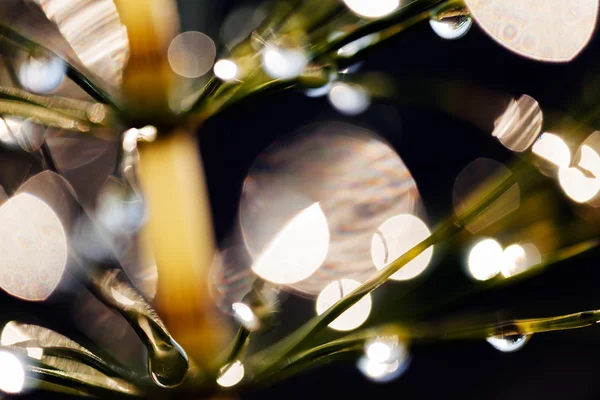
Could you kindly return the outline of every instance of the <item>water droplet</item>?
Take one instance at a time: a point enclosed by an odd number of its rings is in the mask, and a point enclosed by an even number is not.
[[[18,77],[21,84],[25,89],[39,93],[48,93],[54,91],[62,82],[66,73],[67,67],[64,61],[60,58],[55,56],[49,57],[35,57],[31,56],[24,60],[18,67]]]
[[[161,325],[149,318],[140,317],[140,325],[147,335],[148,339],[146,343],[148,350],[148,368],[154,382],[158,385],[167,388],[178,386],[184,379],[189,367],[189,363],[187,355],[183,349],[168,333]]]
[[[522,348],[526,344],[530,337],[526,335],[520,334],[514,334],[510,335],[504,335],[492,336],[486,339],[493,347],[502,352],[514,352]]]
[[[162,387],[169,388],[177,386],[182,382],[185,377],[189,367],[188,357],[183,349],[171,336],[155,311],[119,270],[110,270],[93,280],[96,293],[99,299],[125,317],[135,331],[147,350],[148,369],[151,377],[156,384]]]
[[[458,16],[447,17],[440,19],[433,18],[429,21],[432,29],[438,36],[444,39],[451,40],[458,39],[464,36],[470,29],[472,25],[472,20],[470,16],[466,15],[456,15]]]
[[[111,177],[107,181],[103,188],[99,197],[96,212],[96,216],[103,226],[113,233],[129,233],[138,231],[146,220],[146,204],[141,194],[136,191],[127,182]]]

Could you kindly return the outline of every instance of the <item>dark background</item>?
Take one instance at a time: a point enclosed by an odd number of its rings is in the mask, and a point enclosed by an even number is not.
[[[494,90],[508,97],[527,93],[535,98],[549,115],[569,115],[574,119],[580,118],[600,97],[593,82],[598,70],[600,43],[596,37],[578,58],[569,64],[551,65],[531,61],[512,54],[491,40],[475,25],[463,39],[448,42],[436,36],[427,23],[421,23],[382,45],[365,60],[360,72],[381,71],[411,90],[391,99],[375,101],[370,109],[358,117],[344,117],[335,112],[325,98],[313,99],[291,90],[240,104],[209,120],[199,133],[218,240],[225,240],[234,230],[242,183],[255,157],[274,140],[312,122],[336,120],[348,122],[371,129],[391,143],[410,169],[418,186],[430,221],[437,223],[452,212],[452,187],[457,174],[476,157],[489,157],[502,161],[510,160],[512,155],[480,127],[431,105],[413,103],[410,98],[422,96],[413,85],[423,80],[443,82],[469,82],[475,86]],[[360,397],[422,399],[434,398],[495,399],[505,398],[592,399],[600,397],[596,378],[599,372],[600,344],[598,327],[578,331],[536,335],[521,351],[511,354],[500,353],[485,342],[446,342],[411,346],[412,363],[402,377],[388,384],[373,384],[364,379],[352,362],[331,365],[296,377],[268,388],[243,393],[242,398],[252,399],[355,398]],[[374,298],[373,318],[381,320],[403,319],[426,320],[441,316],[485,311],[503,317],[540,317],[597,308],[600,304],[598,293],[598,254],[593,253],[561,263],[539,276],[508,286],[449,302],[444,300],[469,284],[461,269],[464,255],[443,248],[436,256],[430,274],[414,283],[392,283]],[[182,30],[194,29],[214,34],[220,20],[235,3],[231,0],[205,1],[181,0]],[[297,324],[313,315],[312,302],[290,298],[284,305],[281,326]],[[454,103],[467,103],[471,92],[452,92]],[[561,118],[549,116],[543,128],[551,131]],[[16,301],[1,297],[6,307],[22,312]],[[574,217],[569,203],[564,201],[562,218]],[[431,98],[437,97],[436,84],[431,84],[425,89]],[[45,309],[59,319],[61,312]],[[51,396],[37,393],[25,397]],[[560,190],[554,190],[554,196],[562,196]]]

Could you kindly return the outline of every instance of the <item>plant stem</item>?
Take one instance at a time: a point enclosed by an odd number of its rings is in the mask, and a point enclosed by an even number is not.
[[[431,246],[449,238],[460,231],[489,207],[503,194],[515,184],[516,172],[502,181],[479,202],[473,207],[460,216],[451,219],[439,227],[427,238],[412,248],[362,284],[350,294],[340,300],[322,314],[313,318],[288,337],[252,357],[251,362],[255,367],[258,374],[266,373],[281,360],[322,332],[332,322],[344,312],[365,296],[386,282],[388,278]]]
[[[222,357],[221,361],[218,362],[219,367],[225,366],[243,357],[243,355],[249,343],[250,336],[250,332],[244,326],[240,326],[235,336],[226,353],[226,356]]]

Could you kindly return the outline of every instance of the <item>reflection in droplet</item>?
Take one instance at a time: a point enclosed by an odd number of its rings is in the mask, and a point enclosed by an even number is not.
[[[21,84],[24,88],[33,92],[42,93],[49,93],[55,90],[60,85],[66,74],[66,63],[58,57],[53,56],[51,57],[29,57],[20,64],[18,68],[18,77]]]
[[[370,294],[368,294],[344,312],[332,322],[329,325],[330,328],[340,331],[347,331],[355,329],[362,325],[367,319],[371,311],[372,303]],[[359,282],[349,279],[340,279],[342,280],[332,282],[323,289],[317,298],[316,303],[316,310],[318,315],[322,314],[337,302],[360,286]]]
[[[432,29],[438,36],[444,39],[451,40],[458,39],[464,36],[470,29],[472,25],[472,19],[467,15],[459,15],[461,16],[448,17],[441,20],[434,18],[430,19],[429,22]]]
[[[543,133],[535,143],[532,148],[532,152],[543,159],[560,168],[568,168],[571,162],[571,152],[568,146],[560,136],[550,133]]]
[[[377,18],[385,16],[395,11],[400,5],[400,0],[344,0],[344,3],[355,13],[360,16],[370,18]]]
[[[484,239],[476,244],[470,251],[468,259],[468,270],[472,277],[480,281],[488,280],[494,277],[501,272],[503,264],[503,250],[501,245],[494,239]]]
[[[373,236],[371,248],[371,254],[375,267],[379,270],[383,269],[397,258],[401,256],[413,247],[431,235],[430,231],[426,224],[416,216],[407,214],[392,217],[383,223],[377,230]],[[391,276],[390,279],[395,280],[409,280],[421,274],[428,266],[433,254],[433,246],[431,246],[424,251]]]
[[[225,59],[221,59],[216,62],[214,66],[214,72],[217,77],[222,80],[227,81],[232,80],[236,78],[238,73],[238,68],[236,63],[230,60]]]
[[[271,44],[267,44],[262,53],[262,63],[264,71],[271,77],[275,79],[292,79],[298,77],[303,71],[308,63],[308,57],[303,48],[284,48]]]
[[[212,68],[216,55],[216,48],[215,44],[211,38],[203,33],[194,31],[188,31],[180,34],[173,39],[168,48],[168,58],[170,66],[175,73],[186,78],[197,78],[205,74]]]
[[[342,82],[335,82],[333,85],[329,93],[329,102],[341,113],[347,115],[356,115],[365,111],[369,106],[371,102],[370,98],[366,90],[359,85]]]
[[[44,301],[55,289],[61,280],[67,261],[67,242],[65,232],[60,220],[53,210],[44,202],[31,194],[21,193],[11,198],[0,207],[0,224],[3,228],[0,233],[0,287],[10,294],[24,300],[35,301]]]
[[[541,262],[541,256],[536,246],[530,243],[526,244],[514,244],[504,249],[502,257],[503,261],[502,270],[502,275],[505,277],[512,277],[528,270]]]
[[[491,159],[479,158],[471,163],[461,171],[456,180],[453,191],[453,200],[455,212],[459,216],[470,210],[512,174],[508,168],[499,162]],[[520,189],[516,182],[512,187],[499,197],[493,204],[488,207],[469,223],[466,227],[471,233],[476,233],[504,217],[520,207]]]
[[[260,327],[260,322],[258,317],[254,313],[250,306],[241,302],[237,302],[232,304],[232,308],[234,317],[237,321],[249,331],[253,332],[258,330]]]
[[[351,125],[338,123],[314,124],[302,129],[294,135],[283,138],[270,147],[256,159],[244,184],[240,205],[240,222],[244,241],[250,254],[256,259],[289,221],[317,201],[327,219],[330,236],[329,249],[326,259],[318,270],[303,281],[285,286],[305,294],[316,295],[331,281],[343,278],[349,278],[361,282],[373,275],[374,269],[371,253],[371,244],[374,233],[381,224],[395,215],[415,213],[420,206],[419,194],[410,173],[393,148],[370,132]],[[233,268],[230,277],[237,276],[237,269]],[[227,279],[235,287],[235,280]]]
[[[545,2],[539,2],[504,0],[466,0],[466,4],[473,16],[482,28],[496,41],[510,50],[523,56],[543,61],[558,62],[565,62],[569,61],[579,54],[589,42],[595,27],[598,11],[598,0],[558,0],[552,3],[552,8]]]
[[[517,334],[507,335],[492,336],[486,339],[493,347],[500,351],[505,353],[514,352],[520,349],[528,342],[529,336],[525,335]]]
[[[217,378],[217,382],[220,386],[225,387],[230,387],[234,386],[240,382],[244,378],[245,370],[243,364],[239,361],[235,361],[221,368],[219,377]]]
[[[16,394],[22,391],[25,381],[25,371],[21,362],[15,355],[10,352],[4,350],[0,350],[0,391],[10,394]]]
[[[504,113],[495,122],[495,128],[492,134],[495,137],[506,147],[511,150],[517,152],[522,152],[528,149],[535,141],[541,132],[543,120],[543,115],[538,103],[535,99],[527,95],[522,95],[517,102],[512,100]]]

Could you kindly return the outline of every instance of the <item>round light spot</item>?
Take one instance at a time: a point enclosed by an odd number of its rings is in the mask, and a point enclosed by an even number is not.
[[[347,331],[355,329],[362,325],[367,319],[371,311],[372,303],[370,294],[368,294],[330,323],[328,327],[340,331]],[[317,298],[316,303],[316,311],[319,316],[344,297],[360,286],[359,282],[349,279],[340,279],[342,280],[332,282],[323,289]]]
[[[54,91],[61,83],[66,73],[67,69],[66,63],[59,57],[54,56],[47,58],[41,58],[29,57],[19,65],[17,73],[21,85],[27,90],[39,93],[48,93]]]
[[[376,18],[383,17],[395,11],[400,6],[400,0],[344,0],[345,5],[355,13],[360,16],[368,18]]]
[[[13,354],[7,351],[0,350],[0,390],[6,393],[13,394],[21,392],[24,386],[25,380],[25,372],[23,366],[18,358]]]
[[[330,235],[327,220],[318,202],[314,203],[294,217],[275,237],[252,266],[253,271],[265,280],[279,284],[291,284],[304,280],[314,273],[323,263],[328,253]]]
[[[232,303],[232,307],[234,318],[247,329],[250,331],[256,331],[260,326],[259,320],[255,314],[249,306],[245,304],[240,302]]]
[[[502,246],[495,239],[484,239],[476,244],[470,251],[468,259],[468,269],[471,276],[477,280],[482,281],[488,280],[496,276],[502,270],[504,258]]]
[[[341,82],[337,82],[333,84],[329,94],[329,102],[341,113],[347,115],[356,115],[365,111],[369,106],[371,102],[369,95],[362,87],[356,84],[352,84]]]
[[[222,80],[227,81],[235,79],[238,73],[238,69],[237,65],[232,60],[223,59],[216,62],[214,66],[214,72],[217,77]]]
[[[571,152],[568,146],[560,136],[550,133],[543,133],[535,143],[532,148],[532,152],[543,159],[560,168],[568,168],[571,162]]]
[[[236,361],[221,368],[219,377],[217,378],[217,382],[220,386],[225,387],[230,387],[234,386],[240,382],[244,378],[245,370],[243,365],[240,361]]]
[[[264,71],[271,77],[275,79],[293,79],[297,77],[301,74],[308,63],[308,58],[304,50],[300,48],[281,48],[274,45],[267,45],[262,52],[262,63]]]
[[[213,65],[216,55],[216,48],[215,44],[211,38],[203,33],[194,31],[188,31],[180,34],[173,39],[168,48],[168,60],[171,67],[174,72],[179,75],[186,78],[196,78],[201,76],[208,72]]]
[[[390,218],[381,225],[372,237],[371,254],[374,265],[379,270],[383,269],[392,262],[401,256],[423,240],[430,236],[430,231],[426,224],[416,216],[408,214],[404,214]],[[424,251],[391,276],[390,279],[397,280],[409,280],[421,274],[427,267],[433,255],[433,248],[431,246]]]

